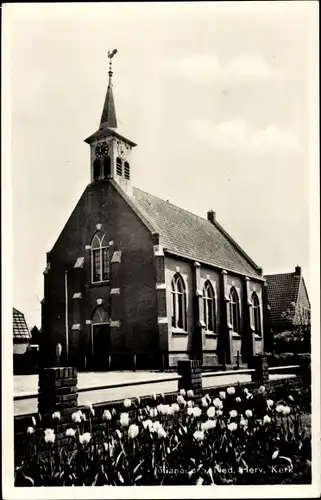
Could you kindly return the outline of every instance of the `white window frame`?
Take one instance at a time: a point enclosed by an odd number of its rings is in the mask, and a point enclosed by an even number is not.
[[[235,287],[233,285],[230,290],[229,297],[229,323],[233,332],[234,333],[240,335],[241,331],[236,331],[242,329],[241,328],[241,323],[240,306],[240,302],[239,295]],[[237,324],[237,330],[233,329],[235,328],[234,322],[233,307],[234,303],[237,311],[237,318],[238,326]],[[236,301],[233,300],[233,294],[236,298]]]
[[[109,250],[110,246],[106,245],[103,246],[103,242],[105,235],[104,233],[101,238],[96,234],[93,238],[91,246],[91,280],[92,284],[103,283],[109,282],[110,281],[110,277],[104,280],[103,277],[103,252],[105,249]],[[99,252],[99,258],[100,268],[99,275],[101,279],[99,280],[94,280],[94,269],[95,267],[94,252],[98,250]],[[96,240],[98,241],[98,245],[94,247],[95,243],[95,239]],[[110,267],[109,269],[108,276],[110,273]],[[109,265],[110,263],[110,258],[109,260]]]
[[[203,319],[206,327],[206,331],[212,333],[216,333],[217,327],[217,304],[215,291],[213,286],[209,279],[207,279],[204,284],[203,291]],[[212,301],[212,316],[213,330],[209,330],[208,317],[208,300]]]
[[[261,303],[258,294],[254,290],[251,296],[251,326],[257,335],[260,337],[262,336],[262,324]],[[259,318],[259,330],[257,329],[256,320],[256,314],[255,312],[257,308],[259,312],[258,320]]]
[[[187,295],[185,282],[183,278],[180,273],[175,273],[172,279],[171,284],[171,307],[172,329],[182,331],[187,333],[187,302],[186,297]],[[179,313],[179,296],[183,297],[182,298],[182,326],[178,326],[179,316],[178,311]],[[177,284],[181,283],[184,292],[179,291]],[[175,304],[175,308],[173,311],[173,304]],[[174,325],[173,322],[173,317],[174,319]]]

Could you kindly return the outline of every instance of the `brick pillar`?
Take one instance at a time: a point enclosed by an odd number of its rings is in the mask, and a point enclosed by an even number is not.
[[[221,305],[222,303],[221,311],[221,328],[219,342],[220,340],[220,351],[224,358],[225,356],[225,361],[228,365],[233,362],[233,355],[232,351],[233,343],[232,332],[229,327],[228,320],[229,296],[227,292],[227,273],[224,269],[221,272],[221,281],[220,285],[221,293]],[[222,358],[222,363],[224,360]]]
[[[162,369],[167,369],[169,365],[168,352],[168,332],[169,328],[168,326],[167,303],[167,293],[165,277],[165,258],[162,246],[158,244],[153,246],[154,256],[154,263],[156,275],[156,286],[157,308],[157,317],[159,337],[159,347],[161,355],[160,364]]]
[[[78,401],[77,384],[77,369],[69,367],[56,367],[52,368],[45,368],[39,373],[38,382],[39,386],[38,391],[38,413],[40,413],[45,426],[52,426],[52,414],[58,411],[61,415],[61,424],[68,422],[70,422],[70,414],[77,410]]]
[[[252,359],[256,352],[255,343],[255,333],[252,328],[251,315],[252,302],[251,301],[249,283],[250,285],[250,279],[247,277],[245,277],[244,294],[244,301],[245,309],[243,334],[242,343],[244,356],[244,360],[250,363]]]
[[[263,332],[262,336],[263,340],[263,346],[264,352],[273,351],[274,342],[272,326],[271,325],[271,311],[270,306],[268,303],[268,297],[267,284],[265,281],[262,288],[262,295],[263,305],[262,309],[263,317]]]
[[[258,355],[253,357],[253,367],[255,371],[252,375],[252,381],[258,382],[259,385],[265,385],[265,386],[269,384],[269,375],[267,357],[265,356],[260,356]]]
[[[202,393],[202,377],[201,364],[200,360],[178,360],[177,369],[178,367],[178,374],[182,376],[178,384],[178,390],[183,389],[187,390],[192,389],[196,397],[196,398],[201,397]]]
[[[199,359],[203,364],[203,352],[205,349],[205,338],[204,331],[206,326],[203,319],[204,315],[203,310],[203,293],[201,288],[200,267],[200,263],[194,261],[194,266],[193,273],[194,271],[193,281],[194,303],[194,329],[193,348],[193,352],[198,360]]]
[[[114,250],[111,260],[111,273],[110,277],[111,281],[110,300],[110,360],[109,369],[113,369],[113,360],[111,354],[120,349],[117,349],[117,342],[119,334],[118,333],[121,326],[122,310],[122,283],[121,276],[122,254],[121,250]],[[115,363],[118,363],[117,359]]]

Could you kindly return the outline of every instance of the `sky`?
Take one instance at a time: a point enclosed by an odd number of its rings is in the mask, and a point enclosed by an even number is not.
[[[276,2],[138,3],[79,3],[17,4],[5,5],[3,18],[7,32],[6,44],[8,87],[6,102],[9,114],[10,146],[10,177],[13,281],[12,290],[13,306],[24,312],[29,326],[39,326],[46,254],[50,250],[90,179],[89,146],[83,140],[97,130],[108,82],[108,50],[117,48],[118,52],[113,61],[113,83],[119,132],[129,137],[138,144],[131,155],[133,185],[204,217],[209,209],[215,210],[219,222],[263,270],[264,274],[291,272],[300,265],[309,290],[311,279],[311,186],[318,182],[313,158],[315,123],[310,114],[318,105],[312,90],[316,84],[318,2]]]

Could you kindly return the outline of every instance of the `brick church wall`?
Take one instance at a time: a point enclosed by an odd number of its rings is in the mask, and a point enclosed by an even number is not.
[[[118,277],[119,299],[118,317],[111,317],[112,321],[120,323],[111,333],[111,346],[114,351],[152,351],[158,348],[158,342],[155,271],[153,259],[153,237],[134,212],[111,184],[107,181],[89,185],[85,190],[49,256],[49,269],[46,276],[43,329],[47,348],[47,358],[52,362],[56,343],[60,342],[64,349],[65,343],[65,286],[64,282],[65,270],[68,269],[69,332],[80,337],[82,347],[76,355],[76,364],[82,364],[83,360],[78,358],[90,352],[91,325],[85,323],[90,321],[98,299],[102,299],[103,305],[109,303],[110,291],[113,287],[112,278],[110,285],[91,284],[91,252],[87,248],[96,230],[96,225],[101,224],[107,243],[112,241],[111,250],[121,252],[120,273]],[[72,332],[73,319],[73,293],[82,292],[80,306],[82,323],[80,331]],[[84,257],[82,279],[76,281],[74,265],[78,257]],[[83,286],[81,290],[75,288]]]

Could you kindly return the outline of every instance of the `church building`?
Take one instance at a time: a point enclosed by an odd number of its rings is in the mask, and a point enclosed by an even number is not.
[[[42,302],[42,360],[47,366],[55,363],[57,344],[61,345],[63,362],[84,369],[98,370],[119,369],[167,369],[175,367],[178,359],[200,358],[204,366],[244,366],[250,362],[255,354],[262,353],[264,348],[265,290],[263,272],[221,226],[212,210],[203,218],[132,186],[132,172],[131,153],[136,144],[122,134],[118,127],[113,92],[111,59],[115,52],[110,54],[109,83],[98,130],[85,140],[90,149],[90,180],[51,251],[47,253],[47,264],[44,274],[44,298]]]

